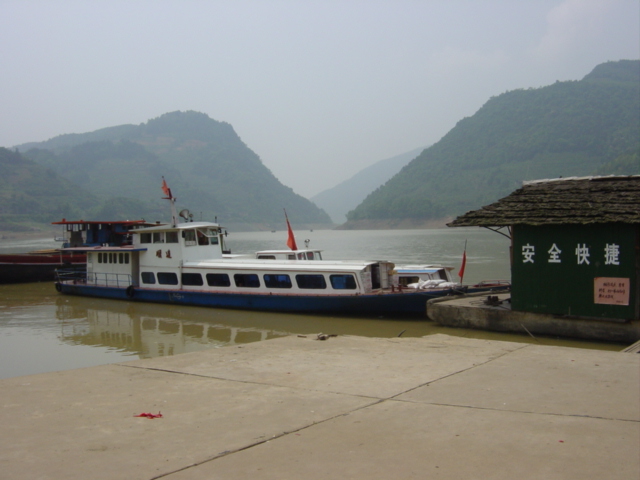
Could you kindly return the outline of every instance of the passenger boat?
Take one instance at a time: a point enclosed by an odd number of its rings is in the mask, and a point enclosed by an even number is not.
[[[163,180],[163,189],[171,203],[172,222],[130,230],[132,244],[87,246],[65,248],[66,252],[84,252],[87,256],[86,271],[81,275],[59,271],[55,289],[62,293],[125,300],[225,308],[329,314],[357,314],[378,315],[402,314],[426,315],[426,300],[452,293],[452,288],[428,289],[401,288],[394,282],[395,266],[391,261],[336,261],[322,260],[319,251],[306,249],[299,250],[287,218],[289,251],[275,250],[258,252],[255,256],[232,255],[226,244],[225,230],[217,223],[190,221],[190,215],[180,212],[185,222],[178,222],[174,199]]]
[[[64,220],[52,224],[57,225],[62,225],[65,230],[65,235],[54,240],[63,242],[61,250],[57,248],[21,253],[0,254],[0,284],[51,281],[55,279],[55,270],[61,268],[84,271],[86,267],[86,254],[83,252],[63,250],[64,248],[91,245],[101,245],[106,244],[121,245],[131,239],[126,236],[129,230],[137,226],[150,225],[143,220],[137,221],[95,222],[81,221],[70,221]]]

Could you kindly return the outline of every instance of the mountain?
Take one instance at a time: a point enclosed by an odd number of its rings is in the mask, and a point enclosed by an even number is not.
[[[53,221],[58,221],[63,218],[80,217],[87,213],[88,209],[98,207],[99,202],[93,195],[81,188],[77,187],[51,170],[43,167],[16,152],[0,147],[0,228],[4,231],[27,231],[32,229],[31,224],[47,224]]]
[[[400,169],[425,149],[422,147],[378,162],[362,170],[349,179],[312,197],[312,201],[327,212],[335,223],[344,223],[346,219],[346,214],[360,204],[368,194],[387,181],[400,171]]]
[[[462,120],[438,142],[425,150],[383,186],[375,190],[357,207],[347,215],[348,221],[342,228],[403,227],[420,227],[436,220],[454,216],[490,203],[518,188],[523,180],[568,176],[617,173],[621,167],[628,173],[640,173],[637,154],[640,143],[640,60],[623,60],[599,65],[580,81],[557,82],[542,88],[511,91],[492,98],[473,116]]]
[[[44,142],[22,144],[17,147],[27,157],[74,183],[82,186],[100,199],[119,197],[121,206],[129,199],[140,207],[140,213],[155,211],[166,212],[162,216],[153,220],[166,220],[169,214],[168,207],[161,200],[160,184],[163,175],[178,200],[178,207],[191,209],[195,219],[213,220],[216,216],[223,225],[238,230],[284,228],[284,207],[290,219],[298,228],[331,226],[332,222],[327,214],[311,202],[280,183],[255,153],[245,145],[229,123],[215,121],[202,113],[190,111],[168,113],[139,125],[124,125],[102,129],[90,133],[62,135]]]

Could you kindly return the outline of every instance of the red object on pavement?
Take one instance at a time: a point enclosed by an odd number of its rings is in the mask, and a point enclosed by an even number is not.
[[[138,415],[134,415],[134,417],[144,417],[152,419],[157,418],[161,418],[164,416],[159,412],[158,414],[146,413],[142,413]]]

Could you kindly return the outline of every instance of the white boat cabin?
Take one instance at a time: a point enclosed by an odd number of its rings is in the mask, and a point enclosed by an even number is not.
[[[439,265],[398,265],[395,270],[397,278],[397,284],[402,287],[417,288],[431,288],[458,285],[453,279],[451,273],[454,267],[447,267]]]
[[[322,260],[321,250],[304,249],[300,250],[265,250],[256,252],[255,257],[256,259],[275,260]]]
[[[355,295],[390,289],[394,263],[382,261],[323,261],[320,250],[267,250],[259,252],[254,256],[231,256],[225,245],[225,234],[218,224],[206,222],[186,222],[174,226],[165,224],[134,230],[132,245],[86,247],[81,250],[87,251],[87,269],[86,284],[109,287],[179,291],[244,293],[274,295]]]

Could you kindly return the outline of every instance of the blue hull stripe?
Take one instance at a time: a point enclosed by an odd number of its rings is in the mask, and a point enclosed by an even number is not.
[[[426,302],[430,299],[442,296],[442,292],[418,292],[376,295],[332,296],[294,296],[229,293],[154,290],[150,289],[135,289],[132,296],[128,296],[125,289],[112,287],[100,287],[66,284],[59,284],[61,293],[123,300],[211,307],[270,311],[293,312],[347,314],[397,314],[426,315]]]

